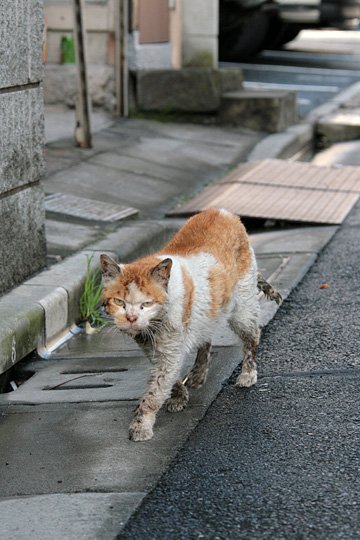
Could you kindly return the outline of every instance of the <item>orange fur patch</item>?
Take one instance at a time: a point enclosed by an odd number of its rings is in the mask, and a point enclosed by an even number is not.
[[[188,221],[165,247],[161,251],[162,254],[186,256],[194,255],[200,252],[205,252],[211,254],[221,263],[228,274],[237,274],[232,278],[234,283],[249,271],[251,264],[251,257],[250,246],[247,234],[245,228],[237,216],[230,214],[224,213],[217,209],[208,209],[192,217]]]
[[[217,268],[212,268],[209,273],[208,278],[209,285],[210,289],[210,294],[211,302],[209,310],[209,314],[211,318],[215,318],[222,307],[226,305],[230,301],[233,285],[232,281],[229,277],[224,271]]]
[[[150,256],[138,260],[130,264],[125,265],[122,272],[114,281],[109,283],[104,289],[103,297],[105,301],[111,298],[116,298],[125,299],[128,295],[128,288],[131,283],[135,283],[142,292],[157,303],[161,304],[165,302],[167,297],[166,293],[162,287],[157,284],[150,274],[152,269],[159,264],[159,260],[154,256]]]
[[[194,299],[194,295],[195,291],[194,283],[188,271],[185,267],[181,267],[183,283],[184,287],[184,297],[183,312],[182,321],[184,326],[187,327],[190,322],[192,307]]]

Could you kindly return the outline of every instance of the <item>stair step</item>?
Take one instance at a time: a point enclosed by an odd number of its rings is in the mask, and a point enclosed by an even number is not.
[[[360,138],[360,108],[356,108],[354,109],[341,109],[320,119],[317,123],[316,128],[316,134],[318,138],[320,138],[322,147],[326,147],[336,142],[341,142],[348,141]]]
[[[284,90],[268,90],[251,89],[225,93],[221,97],[221,102],[219,114],[221,123],[232,124],[244,127],[258,131],[263,131],[272,133],[280,132],[286,129],[297,121],[297,113],[296,92]]]

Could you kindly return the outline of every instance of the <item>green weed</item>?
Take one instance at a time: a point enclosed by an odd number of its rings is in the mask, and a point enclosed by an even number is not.
[[[87,256],[87,269],[83,292],[80,299],[80,313],[82,320],[88,322],[93,327],[103,327],[107,322],[103,317],[101,313],[100,301],[102,292],[101,271],[100,269],[93,271],[91,269],[91,262],[94,256]]]

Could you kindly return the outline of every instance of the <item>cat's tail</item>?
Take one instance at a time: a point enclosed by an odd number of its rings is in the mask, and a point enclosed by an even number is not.
[[[262,275],[262,274],[258,272],[257,277],[257,286],[260,292],[263,292],[267,300],[274,301],[279,305],[281,304],[283,300],[281,294],[270,285],[265,279]]]

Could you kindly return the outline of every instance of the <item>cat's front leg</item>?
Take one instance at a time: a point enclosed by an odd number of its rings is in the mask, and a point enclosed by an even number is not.
[[[172,388],[180,374],[183,361],[183,356],[180,351],[179,344],[179,339],[165,340],[165,347],[161,346],[155,353],[155,365],[151,372],[148,388],[146,392],[136,408],[134,417],[130,425],[129,432],[129,438],[133,441],[144,441],[152,438],[153,434],[153,426],[155,422],[157,413],[165,401],[170,397]]]

